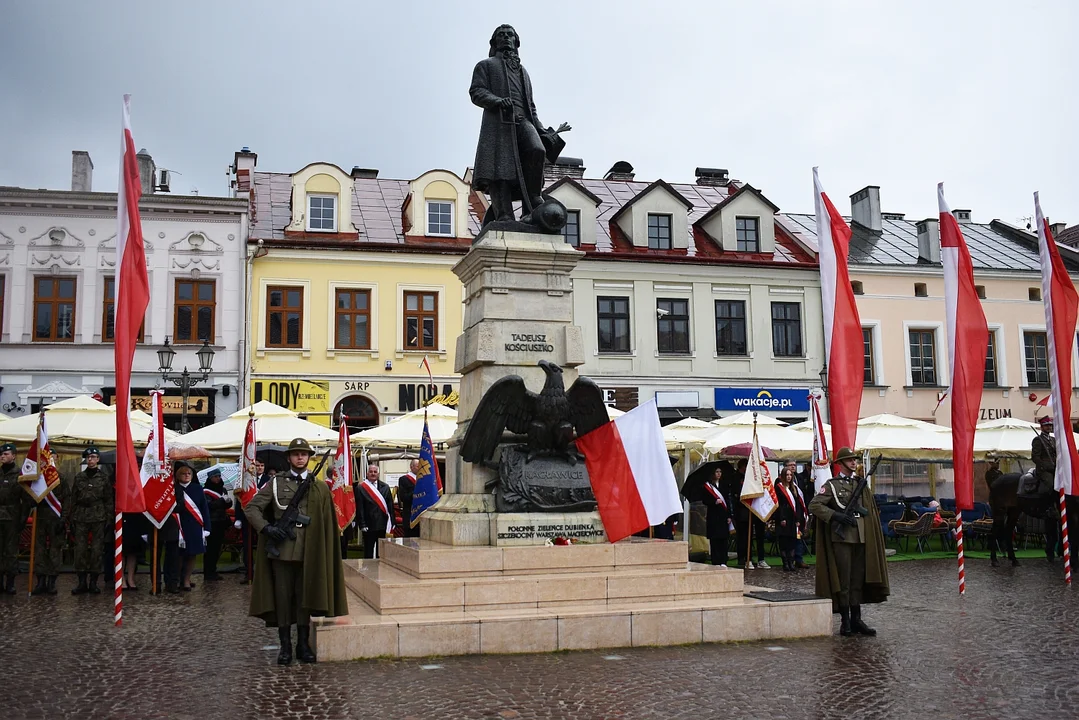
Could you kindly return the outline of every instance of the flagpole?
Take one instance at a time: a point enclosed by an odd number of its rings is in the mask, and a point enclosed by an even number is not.
[[[157,595],[157,579],[158,575],[157,571],[158,557],[158,529],[154,526],[153,533],[153,549],[152,564],[151,595]]]
[[[1065,489],[1060,487],[1059,494],[1060,512],[1062,528],[1062,539],[1065,581],[1066,587],[1070,588],[1072,583],[1071,578],[1071,566],[1070,543],[1069,541]]]
[[[31,595],[31,586],[34,576],[35,555],[36,541],[36,531],[38,516],[38,510],[36,506],[32,509],[32,520],[31,524],[32,530],[30,549],[29,565],[28,570],[28,595]]]
[[[122,627],[122,607],[123,603],[122,582],[123,561],[122,552],[122,512],[117,512],[115,516],[115,538],[114,561],[114,583],[115,589],[114,612],[114,623],[116,627]]]

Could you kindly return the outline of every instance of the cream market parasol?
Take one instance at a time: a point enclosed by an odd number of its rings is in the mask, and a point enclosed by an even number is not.
[[[257,437],[260,444],[275,444],[286,445],[294,438],[303,437],[313,446],[327,447],[337,443],[338,435],[336,431],[300,418],[296,412],[266,401],[261,401],[251,406],[242,408],[221,421],[180,436],[177,441],[185,444],[199,446],[211,451],[220,451],[227,455],[240,454],[250,412],[253,412],[256,419]]]
[[[46,407],[47,421],[50,442],[58,445],[95,443],[102,445],[115,445],[116,440],[115,423],[115,407],[106,405],[87,395],[81,395],[56,402]],[[30,443],[38,429],[39,413],[29,415],[0,422],[0,438],[5,440]],[[149,416],[133,409],[130,421],[134,443],[142,445],[146,443],[152,422]],[[166,438],[171,441],[179,437],[176,433],[166,430]]]
[[[425,412],[424,408],[419,408],[382,425],[360,431],[351,436],[352,442],[361,447],[370,447],[416,449],[420,448]],[[447,442],[456,431],[458,414],[456,409],[437,403],[432,403],[426,407],[428,426],[432,440],[436,445]]]

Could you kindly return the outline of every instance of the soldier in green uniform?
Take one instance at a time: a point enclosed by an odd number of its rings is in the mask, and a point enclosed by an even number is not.
[[[249,614],[279,628],[280,650],[277,661],[282,666],[292,662],[291,624],[297,624],[296,656],[303,663],[313,663],[317,658],[309,644],[310,616],[340,616],[348,613],[337,523],[328,483],[315,479],[298,505],[299,514],[310,519],[306,525],[294,524],[295,539],[290,538],[285,530],[276,524],[308,474],[307,467],[312,451],[306,440],[297,437],[288,447],[289,471],[267,482],[244,509],[248,521],[259,537]],[[278,557],[270,558],[266,552],[271,543],[280,552]]]
[[[78,584],[71,594],[79,595],[87,592],[97,594],[101,592],[97,582],[98,572],[101,568],[101,560],[104,549],[104,529],[111,512],[111,487],[105,472],[99,466],[100,455],[97,447],[87,447],[82,454],[87,468],[77,474],[71,484],[68,501],[64,503],[65,520],[74,526],[75,545],[74,550],[74,566],[78,576]]]
[[[56,583],[62,562],[62,554],[65,537],[64,522],[50,504],[47,496],[36,504],[34,570],[37,577],[36,584],[30,595],[57,594]],[[63,482],[54,488],[52,494],[62,507],[63,499]]]
[[[20,473],[15,461],[16,446],[11,443],[0,444],[0,590],[12,595],[16,594],[15,581],[18,570],[18,555],[20,534],[26,520],[29,497],[18,482]]]
[[[853,634],[875,635],[876,631],[866,626],[861,615],[861,604],[884,602],[889,594],[889,584],[884,552],[884,541],[878,511],[870,489],[867,485],[859,498],[852,497],[860,479],[855,473],[858,455],[848,447],[842,447],[834,459],[842,468],[839,475],[825,482],[820,491],[809,504],[809,512],[817,518],[816,534],[817,542],[816,595],[833,599],[833,611],[841,616],[840,634],[846,636]]]

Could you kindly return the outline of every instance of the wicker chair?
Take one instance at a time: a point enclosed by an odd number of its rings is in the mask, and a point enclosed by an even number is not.
[[[916,520],[908,522],[895,520],[890,523],[890,527],[897,535],[906,539],[906,549],[909,550],[909,541],[912,536],[916,539],[918,552],[925,552],[928,548],[928,539],[934,535],[940,535],[943,549],[946,539],[950,537],[950,528],[947,524],[934,528],[933,523],[934,513],[924,513]]]

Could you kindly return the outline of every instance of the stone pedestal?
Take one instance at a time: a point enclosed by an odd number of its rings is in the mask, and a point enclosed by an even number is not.
[[[560,235],[494,231],[485,233],[452,269],[465,286],[463,333],[457,339],[455,371],[461,373],[457,435],[450,441],[446,457],[446,494],[433,509],[426,512],[421,527],[422,538],[450,545],[495,545],[491,527],[498,528],[493,495],[488,492],[489,485],[496,477],[496,471],[480,465],[462,462],[456,449],[482,397],[494,382],[510,373],[521,376],[530,390],[538,391],[545,382],[545,374],[537,364],[541,358],[560,365],[567,388],[577,379],[576,367],[584,363],[583,335],[573,321],[571,272],[584,254],[565,243]],[[542,544],[547,538],[535,538],[536,544]]]

